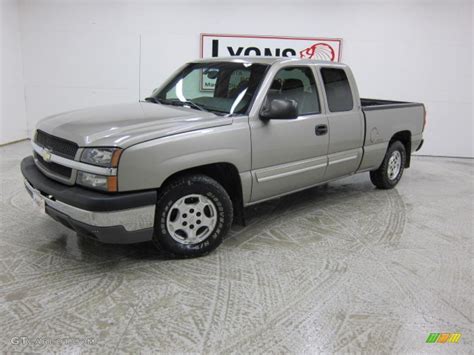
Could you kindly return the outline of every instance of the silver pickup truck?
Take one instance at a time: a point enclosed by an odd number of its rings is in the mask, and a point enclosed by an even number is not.
[[[48,215],[80,234],[106,243],[130,243],[148,241],[178,256],[200,256],[216,248],[229,230],[235,216],[242,220],[244,207],[360,172],[370,172],[370,179],[377,188],[392,189],[401,179],[404,168],[409,168],[411,153],[421,148],[425,119],[424,104],[360,98],[351,70],[347,65],[321,61],[280,58],[238,58],[234,57],[199,60],[186,64],[174,73],[171,78],[142,102],[98,107],[58,114],[39,121],[32,140],[33,154],[22,161],[21,166],[27,190]]]

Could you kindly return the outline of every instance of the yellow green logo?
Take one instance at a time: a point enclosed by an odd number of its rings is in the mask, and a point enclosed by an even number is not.
[[[426,338],[426,343],[458,343],[461,338],[462,334],[460,333],[429,333],[427,340]]]

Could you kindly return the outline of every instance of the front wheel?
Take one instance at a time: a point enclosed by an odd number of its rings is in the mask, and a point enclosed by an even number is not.
[[[371,181],[377,188],[384,189],[390,189],[396,186],[402,176],[406,162],[406,153],[405,146],[400,141],[396,141],[391,143],[387,151],[381,166],[376,170],[370,172],[370,177]]]
[[[185,257],[194,257],[204,255],[218,247],[231,226],[233,218],[233,211],[231,199],[224,188],[216,181],[204,175],[189,175],[177,179],[164,187],[156,206],[155,229],[153,241],[158,248],[162,248],[174,254]]]

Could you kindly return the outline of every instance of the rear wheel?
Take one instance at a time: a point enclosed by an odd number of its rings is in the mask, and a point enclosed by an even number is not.
[[[161,193],[156,208],[154,242],[156,246],[177,255],[187,257],[194,257],[204,255],[218,247],[232,224],[233,215],[232,202],[224,188],[216,181],[204,175],[189,175],[175,180],[166,186]]]
[[[399,140],[391,143],[387,151],[381,166],[376,170],[370,172],[370,178],[372,182],[377,188],[384,189],[391,189],[397,185],[402,176],[406,162],[406,152],[405,147]]]

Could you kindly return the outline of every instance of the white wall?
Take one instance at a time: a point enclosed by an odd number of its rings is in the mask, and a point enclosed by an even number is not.
[[[358,80],[361,96],[425,102],[428,110],[428,122],[422,154],[473,157],[473,53],[473,6],[471,1],[340,1],[298,2],[243,1],[239,2],[209,1],[71,1],[23,0],[20,5],[28,124],[30,130],[39,118],[52,113],[97,104],[136,100],[144,97],[182,63],[199,56],[199,32],[222,33],[338,37],[343,38],[342,61],[351,65]]]
[[[1,68],[0,80],[1,84],[0,89],[0,144],[1,144],[25,138],[27,134],[27,123],[25,111],[25,106],[22,57],[20,28],[18,14],[18,3],[14,0],[1,0],[0,10],[1,28],[1,54],[0,58]]]

